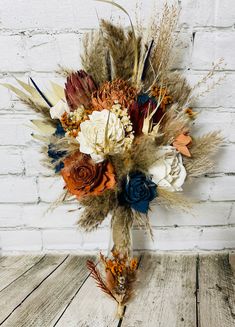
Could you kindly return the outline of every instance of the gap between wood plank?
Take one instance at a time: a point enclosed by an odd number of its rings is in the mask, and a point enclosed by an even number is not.
[[[195,302],[196,308],[196,326],[199,327],[200,327],[199,324],[199,312],[200,306],[199,295],[200,289],[199,276],[200,262],[199,257],[199,253],[196,258],[196,287],[195,296],[196,304]]]
[[[90,277],[91,273],[90,272],[78,289],[74,295],[68,303],[63,311],[53,326],[54,327],[56,326],[66,311],[74,299],[77,295],[80,290],[89,277]],[[98,262],[97,263],[98,265]]]
[[[233,308],[229,300],[229,294],[227,294],[227,296],[225,298],[226,301],[232,318],[235,319],[235,314],[233,310]],[[228,252],[226,258],[227,258],[227,262],[226,266],[224,261],[224,268],[225,272],[227,268],[228,270],[227,265],[230,265],[231,270],[233,271],[233,268],[230,262],[230,257]]]
[[[57,266],[56,265],[55,269],[50,272],[36,287],[21,301],[11,312],[4,320],[0,322],[0,326],[3,325],[3,324],[13,313],[19,306],[21,306],[24,301],[39,287],[40,287],[41,284],[52,274],[66,261],[69,256],[68,254],[63,261]],[[28,271],[37,265],[42,259],[46,257],[46,254],[44,257],[39,260],[36,264],[29,269],[26,271]]]
[[[22,273],[21,275],[20,275],[7,285],[3,288],[0,290],[1,293],[3,290],[4,290],[16,281],[26,273],[30,270],[36,265],[39,263],[40,263],[40,261],[44,259],[46,255],[43,256],[29,268],[23,272]]]

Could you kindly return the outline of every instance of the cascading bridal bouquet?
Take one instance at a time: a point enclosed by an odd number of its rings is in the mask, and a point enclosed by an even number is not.
[[[39,114],[41,119],[31,121],[40,134],[33,134],[34,139],[44,142],[43,149],[46,164],[54,168],[56,174],[60,174],[65,183],[63,196],[61,202],[73,197],[77,198],[84,210],[78,221],[78,226],[88,232],[97,228],[110,212],[113,238],[112,252],[107,258],[100,254],[100,265],[104,268],[102,273],[93,262],[89,261],[87,265],[100,288],[117,303],[119,316],[123,316],[123,307],[130,299],[133,294],[136,276],[137,260],[132,258],[131,230],[133,223],[146,227],[152,235],[148,214],[150,208],[153,204],[185,209],[192,203],[182,195],[183,185],[188,178],[201,175],[212,168],[211,158],[223,140],[219,132],[214,132],[198,137],[192,137],[191,128],[197,115],[189,106],[198,94],[204,93],[219,82],[214,74],[221,62],[213,66],[212,71],[194,86],[190,87],[182,73],[170,70],[170,66],[176,37],[174,33],[177,22],[178,8],[165,5],[161,18],[157,21],[151,23],[151,28],[145,29],[139,25],[135,30],[131,20],[129,31],[108,21],[101,20],[99,30],[87,35],[84,40],[84,52],[82,56],[83,69],[78,71],[64,71],[67,77],[64,87],[52,82],[51,92],[42,92],[31,77],[29,83],[18,80],[22,89],[6,84],[22,101]],[[102,0],[117,7],[130,17],[125,10],[115,2]],[[206,81],[210,84],[200,93],[200,89]]]

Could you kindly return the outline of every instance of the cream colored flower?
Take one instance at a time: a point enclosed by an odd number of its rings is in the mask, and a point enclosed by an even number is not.
[[[117,153],[122,153],[125,148],[125,132],[124,127],[119,118],[113,113],[105,109],[101,111],[93,111],[91,115],[89,115],[89,119],[81,123],[80,128],[81,130],[78,135],[77,139],[80,144],[80,152],[91,155],[94,161],[99,162],[103,161],[106,155],[113,155]]]
[[[70,110],[66,102],[62,100],[60,100],[56,105],[50,108],[50,114],[52,119],[61,119],[61,118],[64,113],[65,112],[69,113],[70,111]]]
[[[181,153],[180,155],[175,148],[171,146],[164,146],[159,149],[159,159],[150,167],[149,172],[152,176],[152,180],[159,186],[173,192],[182,190],[182,186],[185,180],[186,176],[186,171],[184,166],[183,166]]]

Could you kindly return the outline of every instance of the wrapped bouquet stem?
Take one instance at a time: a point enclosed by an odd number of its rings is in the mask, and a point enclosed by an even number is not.
[[[112,250],[120,253],[127,256],[127,257],[131,257],[133,252],[132,245],[132,233],[133,215],[131,211],[132,210],[126,210],[121,207],[118,207],[114,210],[111,223],[112,243],[113,243]]]
[[[76,198],[84,209],[79,218],[78,227],[88,233],[98,228],[110,213],[113,244],[110,253],[107,257],[100,253],[100,267],[90,260],[87,265],[99,288],[117,304],[118,317],[123,316],[125,306],[134,294],[137,265],[137,259],[132,257],[132,225],[137,224],[148,229],[153,237],[150,221],[148,215],[151,208],[161,205],[174,210],[178,208],[185,209],[190,207],[191,201],[182,195],[185,181],[191,177],[200,176],[213,167],[212,157],[223,141],[219,131],[211,132],[199,137],[193,135],[191,126],[196,125],[197,113],[191,107],[192,100],[207,93],[211,86],[202,89],[206,82],[214,86],[220,82],[214,73],[222,62],[213,65],[211,72],[193,87],[189,85],[182,71],[172,71],[171,64],[174,51],[178,13],[178,6],[165,6],[159,19],[152,20],[149,28],[134,24],[126,10],[113,1],[102,0],[119,8],[130,20],[130,29],[125,29],[119,25],[107,20],[100,20],[100,29],[87,34],[84,39],[84,51],[82,55],[82,69],[75,71],[64,71],[65,79],[64,85],[59,85],[53,82],[49,91],[38,86],[37,81],[31,78],[27,83],[17,79],[19,86],[3,84],[12,91],[28,106],[38,114],[39,118],[31,121],[34,131],[32,138],[43,143],[42,151],[45,155],[44,164],[51,167],[64,180],[64,194],[61,202]]]

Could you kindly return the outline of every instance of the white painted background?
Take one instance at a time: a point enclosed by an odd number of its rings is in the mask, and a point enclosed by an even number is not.
[[[218,156],[219,161],[213,172],[204,177],[195,179],[192,184],[185,186],[185,193],[200,201],[189,214],[155,208],[152,217],[155,239],[153,244],[143,231],[134,231],[134,247],[167,250],[171,249],[184,250],[235,248],[235,206],[233,202],[235,197],[235,0],[178,0],[181,10],[180,25],[183,29],[183,43],[179,47],[179,56],[173,66],[184,70],[190,81],[195,81],[210,69],[212,61],[223,56],[227,65],[224,71],[219,71],[218,75],[226,74],[226,80],[206,97],[194,104],[201,112],[196,124],[198,134],[211,130],[221,128],[227,139]],[[40,146],[31,139],[30,130],[25,124],[35,115],[5,89],[0,86],[0,247],[3,252],[10,251],[92,250],[107,247],[109,236],[109,220],[97,232],[85,235],[77,230],[75,223],[79,215],[79,211],[67,212],[77,208],[77,204],[61,206],[52,213],[44,215],[51,202],[57,198],[63,185],[62,179],[54,179],[52,172],[45,169],[39,162],[41,156],[39,152]],[[109,18],[112,10],[113,16],[121,16],[122,22],[127,23],[122,14],[107,5],[86,0],[0,0],[0,82],[14,82],[13,75],[26,80],[30,74],[42,86],[50,79],[62,80],[54,72],[59,64],[76,69],[80,67],[81,38],[84,31],[98,26],[97,16]],[[120,4],[124,5],[134,17],[136,0],[119,0]],[[152,9],[153,0],[143,0],[142,15],[147,18]]]

